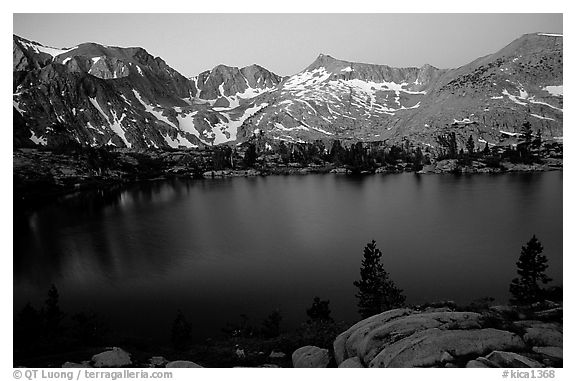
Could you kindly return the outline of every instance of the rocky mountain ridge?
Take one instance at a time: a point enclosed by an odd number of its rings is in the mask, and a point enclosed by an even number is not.
[[[292,76],[281,77],[257,65],[238,68],[221,65],[187,79],[160,59],[152,56],[142,48],[121,48],[88,43],[65,49],[51,48],[14,35],[13,55],[14,143],[16,147],[37,145],[54,147],[71,142],[88,146],[112,146],[136,149],[159,148],[191,148],[221,144],[237,144],[261,133],[273,140],[295,142],[325,140],[398,142],[407,139],[417,145],[433,149],[438,146],[438,135],[455,131],[460,145],[472,134],[479,148],[484,145],[513,144],[523,122],[529,121],[534,131],[541,130],[544,138],[561,141],[563,116],[563,35],[535,33],[522,36],[499,51],[456,69],[440,69],[427,65],[417,68],[395,68],[384,65],[358,63],[341,60],[322,54],[304,70]]]

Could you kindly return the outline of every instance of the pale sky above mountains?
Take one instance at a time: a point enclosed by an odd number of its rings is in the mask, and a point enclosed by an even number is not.
[[[145,48],[150,54],[161,57],[172,67],[188,77],[222,64],[241,67],[256,63],[280,75],[296,74],[310,64],[321,53],[348,61],[384,64],[396,67],[419,67],[426,63],[441,68],[455,68],[466,64],[479,57],[495,52],[523,34],[537,32],[563,33],[563,14],[14,14],[13,32],[21,37],[54,47],[70,47],[85,42],[124,47],[137,46]]]

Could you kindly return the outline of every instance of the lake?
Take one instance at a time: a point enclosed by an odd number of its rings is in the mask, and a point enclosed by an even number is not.
[[[337,175],[278,176],[205,180],[170,180],[138,183],[116,189],[94,191],[68,196],[23,215],[14,215],[14,312],[18,311],[28,302],[39,308],[51,284],[59,289],[61,306],[66,312],[93,311],[106,318],[121,335],[167,342],[177,310],[181,309],[193,325],[197,339],[218,335],[227,322],[237,321],[242,313],[256,326],[273,310],[280,309],[283,329],[291,329],[307,319],[306,312],[315,295],[329,300],[334,319],[357,322],[354,280],[358,279],[364,245],[374,239],[383,253],[383,265],[397,285],[404,290],[408,304],[451,299],[462,304],[488,295],[503,303],[509,299],[508,289],[522,246],[536,233],[549,260],[548,274],[556,285],[562,285],[562,172],[468,176],[399,174],[352,177]]]

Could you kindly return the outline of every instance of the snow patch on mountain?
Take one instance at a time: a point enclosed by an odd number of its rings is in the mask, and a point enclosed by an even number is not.
[[[563,37],[563,34],[559,34],[545,33],[538,33],[538,35],[542,36],[559,37]]]
[[[163,137],[167,144],[172,148],[178,148],[182,146],[183,146],[187,148],[198,148],[198,146],[193,144],[179,133],[178,133],[176,137],[176,139],[172,139],[169,135],[163,135]]]
[[[558,96],[559,97],[563,96],[563,85],[558,85],[560,86],[545,86],[543,89],[549,93],[554,96]]]
[[[303,99],[296,99],[296,101],[298,101],[308,106],[314,113],[315,114],[317,115],[317,111],[312,106],[310,103]]]
[[[126,139],[125,135],[125,131],[122,125],[122,122],[125,116],[123,113],[119,120],[114,110],[109,110],[113,118],[114,119],[110,120],[109,116],[105,113],[99,104],[96,98],[88,97],[91,103],[99,112],[104,118],[107,123],[110,127],[112,131],[118,135],[123,141],[128,148],[132,148],[132,144]]]
[[[327,135],[334,135],[334,134],[318,127],[310,126],[309,127],[309,128]]]
[[[228,96],[224,95],[223,83],[219,88],[221,93],[221,97],[227,100],[229,104],[227,107],[215,107],[214,110],[219,111],[230,110],[239,107],[241,103],[241,100],[248,100],[256,97],[260,95],[271,91],[275,89],[274,86],[262,88],[256,88],[250,87],[246,88],[243,92]]]
[[[289,135],[285,135],[281,136],[274,136],[273,139],[276,140],[288,142],[305,143],[305,141],[304,140],[295,138]]]
[[[289,90],[296,91],[301,90],[305,90],[309,87],[325,81],[330,78],[331,74],[323,67],[319,67],[311,71],[305,71],[290,77],[288,81],[284,83],[283,88]]]
[[[13,100],[13,106],[22,116],[24,112],[24,110],[20,108],[19,102],[17,100]]]
[[[39,44],[34,43],[21,40],[19,42],[25,47],[33,50],[37,53],[45,53],[55,57],[61,54],[68,52],[77,48],[77,46],[70,48],[63,48],[63,49],[46,46]]]
[[[530,96],[527,91],[526,91],[521,87],[518,89],[520,94],[521,95],[517,96],[510,94],[505,88],[501,93],[505,95],[511,100],[516,103],[525,106],[529,103],[519,101],[521,99],[530,103],[535,104],[543,105],[554,109],[563,112],[563,109],[555,106],[548,103],[536,100],[534,95]]]
[[[361,89],[367,93],[373,93],[377,91],[394,91],[398,96],[401,91],[408,94],[426,94],[426,91],[413,91],[403,88],[409,84],[405,82],[399,84],[394,82],[388,82],[384,81],[380,83],[369,81],[365,81],[358,79],[354,79],[350,80],[338,80],[347,85]]]
[[[275,128],[276,128],[282,131],[293,131],[298,130],[309,131],[309,128],[305,127],[306,126],[301,125],[294,127],[288,128],[284,127],[281,123],[274,123]]]
[[[528,104],[519,100],[520,99],[527,99],[524,97],[522,97],[522,93],[518,96],[513,95],[508,92],[507,89],[503,89],[502,94],[506,96],[515,103],[525,106]]]
[[[512,136],[520,136],[521,134],[522,133],[508,132],[510,131],[499,130],[500,133],[505,135]]]
[[[454,120],[452,124],[471,124],[475,123],[473,122],[468,118],[463,118],[462,120],[458,120],[454,118]]]
[[[552,105],[541,101],[538,101],[534,100],[534,97],[532,97],[528,100],[531,102],[529,103],[543,105],[552,108],[561,112],[563,112],[563,109]]]
[[[191,134],[198,138],[201,142],[207,145],[211,143],[203,139],[200,135],[199,131],[195,128],[194,118],[198,111],[196,111],[189,114],[179,114],[176,116],[180,130]]]
[[[229,120],[225,124],[221,122],[216,125],[218,132],[214,139],[213,144],[219,144],[230,141],[233,141],[237,139],[237,131],[240,126],[242,126],[245,121],[259,111],[268,106],[268,103],[261,103],[263,104],[256,105],[256,104],[246,109],[242,115],[237,119],[233,119],[226,113],[222,114]]]
[[[107,121],[108,121],[108,117],[102,109],[96,99],[97,98],[89,97],[89,99],[91,103],[99,112],[105,119]]]
[[[94,130],[98,133],[102,135],[105,135],[105,133],[99,129],[93,126],[92,126],[90,122],[87,122],[86,127],[90,129]]]
[[[125,113],[121,115],[120,119],[118,119],[116,114],[114,110],[110,110],[113,117],[113,121],[112,122],[108,121],[112,130],[121,138],[127,147],[128,148],[132,148],[132,144],[127,140],[125,135],[125,131],[122,125],[122,121],[125,117]]]
[[[47,144],[47,140],[46,138],[41,136],[39,137],[36,136],[33,130],[31,130],[32,135],[29,139],[37,145],[41,145],[46,146]]]
[[[153,106],[150,105],[145,102],[144,101],[138,91],[133,89],[133,92],[138,101],[145,107],[146,111],[147,112],[153,115],[156,119],[165,123],[177,129],[178,127],[159,111],[155,110]]]
[[[546,117],[536,114],[531,113],[530,115],[531,115],[539,119],[555,121],[555,119],[547,117]]]

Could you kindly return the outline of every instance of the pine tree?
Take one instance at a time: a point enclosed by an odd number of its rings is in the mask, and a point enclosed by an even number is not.
[[[517,304],[529,304],[542,300],[543,291],[539,283],[545,284],[552,280],[544,272],[548,267],[546,255],[542,255],[543,247],[534,234],[526,246],[522,247],[519,260],[516,264],[519,278],[514,278],[510,286],[510,291],[513,297],[510,302]]]
[[[541,146],[542,144],[542,133],[540,129],[539,129],[535,137],[532,142],[532,149],[536,150],[537,154],[538,155],[539,155]]]
[[[424,156],[420,147],[417,147],[417,148],[414,155],[414,159],[413,170],[416,171],[420,171],[423,167]]]
[[[470,156],[471,155],[475,152],[474,151],[475,147],[474,142],[472,135],[470,135],[466,143],[466,148]]]
[[[361,275],[361,280],[353,283],[360,291],[355,295],[359,299],[358,306],[360,315],[365,318],[384,311],[404,306],[405,298],[401,289],[397,288],[383,267],[380,261],[382,254],[380,250],[376,247],[376,243],[373,239],[364,249],[364,257],[360,271]]]
[[[341,144],[340,140],[334,140],[329,154],[332,162],[338,164],[342,164],[345,162],[346,156],[346,152],[344,148]]]
[[[523,123],[522,128],[522,137],[527,146],[530,147],[530,146],[532,142],[532,138],[533,132],[532,133],[531,122],[527,121]]]
[[[43,311],[44,316],[46,324],[47,332],[50,334],[56,334],[60,329],[60,324],[64,317],[64,313],[62,311],[59,306],[59,294],[57,288],[53,284],[48,292],[48,294]]]
[[[247,167],[253,167],[256,162],[257,157],[256,148],[254,144],[250,143],[249,144],[245,153],[244,158],[244,165]]]
[[[188,348],[191,342],[192,336],[191,337],[192,329],[190,324],[181,310],[178,310],[177,315],[173,323],[172,328],[172,343],[175,349],[180,350],[184,350]]]

